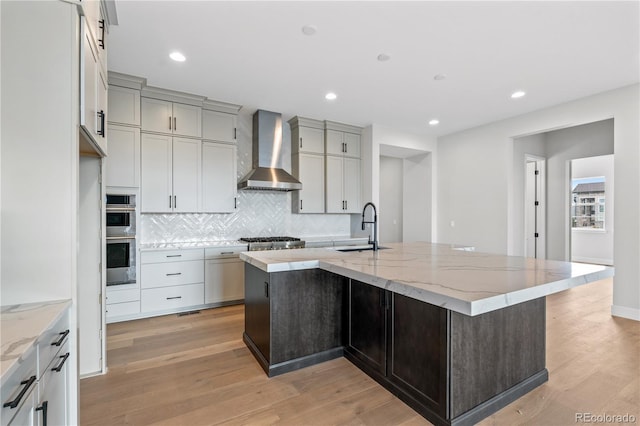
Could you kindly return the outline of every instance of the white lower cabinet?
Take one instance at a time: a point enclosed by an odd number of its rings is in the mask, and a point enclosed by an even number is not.
[[[240,248],[212,249],[207,249],[205,265],[205,303],[220,303],[225,302],[240,301],[244,299],[244,263],[238,256],[240,251],[244,251],[248,248],[244,247]]]
[[[136,283],[135,288],[119,289],[120,286],[113,286],[107,287],[106,294],[106,319],[108,323],[113,322],[119,318],[124,317],[130,317],[140,313],[140,291]]]
[[[2,426],[11,425],[20,426],[43,425],[66,425],[70,423],[70,380],[68,366],[68,361],[71,356],[68,337],[70,333],[68,310],[66,310],[62,317],[40,335],[36,342],[36,346],[23,356],[23,360],[19,368],[4,382],[0,391],[2,404],[0,415],[0,422]]]
[[[204,304],[204,249],[188,249],[184,250],[171,250],[148,252],[141,252],[141,286],[140,309],[143,314],[148,313],[174,311],[178,311],[191,306],[200,306]]]
[[[143,289],[141,292],[141,312],[163,311],[183,308],[191,306],[203,305],[204,295],[204,283],[182,285],[149,289]]]

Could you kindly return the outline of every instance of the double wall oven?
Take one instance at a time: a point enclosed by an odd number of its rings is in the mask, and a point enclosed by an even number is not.
[[[135,195],[129,195],[107,194],[106,199],[106,257],[107,271],[106,282],[107,286],[112,286],[136,283],[136,200]]]

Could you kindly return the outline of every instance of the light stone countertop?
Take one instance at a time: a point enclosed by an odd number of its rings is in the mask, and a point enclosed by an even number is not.
[[[71,305],[71,300],[61,300],[45,302],[2,306],[0,310],[0,343],[1,347],[0,362],[0,380],[2,384],[29,354],[35,348],[35,344],[39,336],[56,322],[64,312],[67,307]]]
[[[286,250],[246,252],[240,254],[241,259],[267,272],[277,272],[319,268],[464,314],[474,316],[538,298],[574,287],[613,276],[615,269],[605,266],[528,258],[475,252],[445,244],[419,243],[384,244],[388,249],[376,251],[338,252],[331,248],[317,248]]]

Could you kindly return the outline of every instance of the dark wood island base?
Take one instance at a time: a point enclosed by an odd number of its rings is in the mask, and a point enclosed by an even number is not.
[[[314,269],[268,273],[245,263],[245,332],[242,338],[263,369],[270,377],[343,356],[435,425],[471,425],[492,414],[548,380],[548,373],[545,367],[545,297],[540,298],[476,316],[469,316],[322,270]]]

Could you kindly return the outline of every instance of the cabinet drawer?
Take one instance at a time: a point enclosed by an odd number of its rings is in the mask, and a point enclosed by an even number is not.
[[[30,392],[34,390],[37,385],[36,381],[37,375],[36,368],[37,360],[37,356],[35,348],[25,354],[22,363],[18,368],[5,382],[0,389],[0,400],[2,407],[0,412],[1,424],[5,425],[9,423],[14,415],[18,412],[20,405],[24,403],[30,396]],[[12,408],[8,407],[4,407],[4,403],[14,401],[17,397],[26,387],[26,391],[16,407]]]
[[[51,327],[44,332],[39,339],[37,344],[38,352],[38,377],[40,377],[52,361],[61,348],[69,339],[70,330],[69,325],[68,310],[66,310],[62,317]]]
[[[230,257],[238,257],[241,252],[249,250],[247,245],[243,245],[241,246],[212,247],[205,249],[205,259],[219,258]]]
[[[107,287],[106,300],[106,305],[128,302],[139,301],[140,297],[140,289],[120,290],[111,290]]]
[[[173,262],[204,259],[204,249],[189,249],[187,250],[172,250],[150,251],[142,251],[140,256],[141,264]]]
[[[191,306],[202,305],[204,302],[204,283],[194,284],[151,289],[145,289],[141,291],[141,312],[149,312],[176,309]]]
[[[147,264],[141,265],[141,288],[153,288],[196,283],[200,283],[204,281],[204,260],[197,260],[195,261],[175,262],[151,264]]]
[[[140,301],[138,300],[136,301],[120,303],[110,304],[106,307],[106,318],[109,319],[121,316],[127,315],[131,315],[140,313]]]

